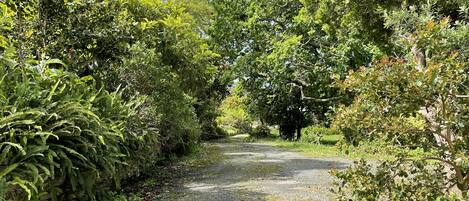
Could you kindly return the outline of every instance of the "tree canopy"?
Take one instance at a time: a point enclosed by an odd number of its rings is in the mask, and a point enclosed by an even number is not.
[[[278,127],[282,139],[300,140],[303,127],[321,125],[328,128],[309,129],[340,133],[344,136],[343,146],[358,146],[378,141],[391,150],[394,158],[370,164],[361,160],[348,169],[334,173],[338,179],[336,193],[339,200],[463,200],[469,197],[469,76],[468,54],[469,40],[469,4],[463,0],[392,0],[388,1],[368,0],[49,0],[4,0],[0,5],[0,200],[117,200],[125,198],[112,192],[119,190],[122,181],[146,174],[157,161],[191,152],[199,142],[225,136],[229,127],[237,132],[254,132],[267,137],[270,127]],[[410,153],[418,149],[424,153],[417,157]]]

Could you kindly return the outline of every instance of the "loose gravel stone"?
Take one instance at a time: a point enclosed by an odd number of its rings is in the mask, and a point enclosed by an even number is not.
[[[255,201],[259,200],[276,201],[293,201],[316,200],[320,201],[333,199],[330,191],[333,179],[329,172],[331,169],[343,169],[350,165],[350,161],[340,158],[309,158],[298,153],[284,150],[268,145],[256,143],[246,143],[239,141],[233,142],[221,142],[214,144],[219,147],[224,157],[219,163],[210,165],[199,172],[189,175],[185,179],[183,186],[172,189],[170,194],[161,200],[196,201]]]

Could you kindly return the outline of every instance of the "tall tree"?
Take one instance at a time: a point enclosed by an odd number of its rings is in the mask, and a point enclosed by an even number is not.
[[[330,1],[249,1],[216,1],[214,6],[218,13],[215,23],[212,27],[214,40],[223,44],[218,47],[224,55],[233,65],[250,103],[251,113],[255,114],[263,122],[280,126],[281,133],[284,138],[293,139],[296,131],[298,139],[302,128],[312,123],[327,122],[325,116],[332,106],[347,99],[345,95],[341,95],[337,89],[332,85],[333,81],[332,77],[337,74],[344,77],[347,71],[362,65],[368,65],[372,58],[381,52],[381,47],[373,42],[366,41],[365,36],[351,44],[352,39],[345,40],[346,37],[336,33],[347,28],[339,28],[340,23],[327,21],[324,13],[331,12],[332,6]],[[377,38],[382,32],[376,32],[373,36]],[[384,26],[376,22],[373,26]],[[362,36],[356,31],[354,36]],[[227,29],[233,32],[223,32]],[[385,27],[380,28],[386,31]]]

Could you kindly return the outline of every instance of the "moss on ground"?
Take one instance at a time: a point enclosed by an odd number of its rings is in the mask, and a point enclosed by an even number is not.
[[[257,165],[249,166],[243,169],[243,170],[246,174],[244,175],[252,176],[261,175],[265,176],[266,175],[273,174],[278,172],[281,170],[281,166],[274,164],[259,164]]]

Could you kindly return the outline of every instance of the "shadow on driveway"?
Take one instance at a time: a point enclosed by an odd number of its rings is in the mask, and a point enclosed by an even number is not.
[[[332,183],[332,177],[328,172],[333,169],[342,169],[350,166],[350,161],[339,158],[309,158],[294,152],[287,151],[267,145],[254,143],[245,143],[236,141],[232,142],[217,142],[216,145],[220,147],[224,158],[220,163],[212,165],[196,173],[185,176],[184,186],[174,190],[171,196],[164,200],[178,200],[227,201],[276,200],[329,200],[331,197],[330,190]]]

